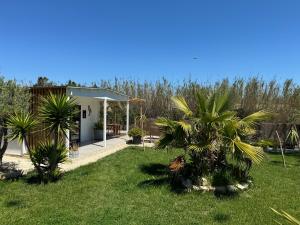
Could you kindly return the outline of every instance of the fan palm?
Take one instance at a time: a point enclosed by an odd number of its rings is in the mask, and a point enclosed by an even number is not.
[[[238,118],[236,112],[231,110],[230,97],[230,92],[226,91],[218,90],[210,96],[206,96],[201,93],[196,93],[196,110],[191,110],[184,97],[173,97],[172,99],[176,108],[181,111],[183,115],[181,120],[176,121],[165,118],[158,118],[156,124],[162,129],[163,134],[158,143],[158,148],[164,148],[169,145],[176,144],[182,146],[191,156],[192,160],[197,168],[197,173],[201,173],[210,172],[214,170],[218,167],[226,166],[226,155],[231,155],[234,160],[238,162],[245,162],[245,158],[258,163],[263,159],[263,153],[262,149],[250,144],[248,138],[255,133],[255,126],[257,122],[267,119],[271,115],[263,110],[252,114],[242,119]]]

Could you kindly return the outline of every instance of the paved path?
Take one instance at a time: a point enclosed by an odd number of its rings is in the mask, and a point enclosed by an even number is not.
[[[79,157],[70,159],[65,163],[61,165],[62,170],[69,171],[84,165],[86,165],[119,151],[131,145],[125,143],[129,140],[128,136],[121,136],[123,137],[115,138],[107,140],[107,146],[108,147],[104,148],[103,142],[98,142],[86,145],[79,148]],[[15,163],[16,168],[22,170],[25,174],[33,169],[33,166],[28,156],[20,157],[21,156],[4,155],[3,162]],[[145,146],[152,147],[154,143],[145,143]]]

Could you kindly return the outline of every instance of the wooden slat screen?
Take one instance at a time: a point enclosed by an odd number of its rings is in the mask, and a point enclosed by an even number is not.
[[[33,87],[30,89],[31,95],[31,109],[30,107],[31,112],[35,115],[37,115],[39,106],[40,106],[42,97],[47,97],[50,93],[55,94],[66,94],[66,87],[64,86],[57,86],[53,87]],[[29,144],[32,148],[33,147],[40,142],[46,140],[47,136],[49,135],[47,131],[44,130],[45,127],[42,125],[38,127],[36,131],[32,132],[29,136]]]

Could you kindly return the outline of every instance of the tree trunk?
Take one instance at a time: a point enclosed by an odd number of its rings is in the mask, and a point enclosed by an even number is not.
[[[35,168],[38,173],[39,176],[41,177],[43,174],[41,169],[39,165],[37,165],[33,159],[32,153],[30,147],[28,143],[27,137],[25,137],[27,136],[23,137],[23,139],[25,143],[26,148],[27,148],[30,159],[33,164]]]
[[[3,157],[7,149],[8,143],[8,137],[7,139],[8,129],[6,127],[2,127],[1,129],[0,127],[0,166],[2,166]]]
[[[283,164],[286,169],[286,165],[284,153],[282,146],[282,142],[276,129],[276,134],[279,141],[281,152],[283,163]]]

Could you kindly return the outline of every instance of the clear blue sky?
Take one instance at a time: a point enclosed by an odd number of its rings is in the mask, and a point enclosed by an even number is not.
[[[190,76],[201,81],[213,81],[226,77],[233,78],[237,76],[246,77],[259,74],[266,79],[277,78],[281,80],[285,78],[293,78],[300,83],[300,49],[300,1],[254,0],[245,1],[218,0],[196,1],[180,0],[126,0],[88,1],[39,0],[35,1],[27,0],[0,0],[0,73],[8,78],[14,78],[25,81],[35,81],[38,75],[45,75],[55,81],[64,82],[69,79],[84,83],[117,77],[125,79],[148,80],[152,81],[164,76],[174,81],[181,80]]]

